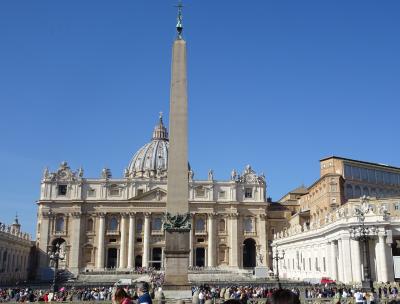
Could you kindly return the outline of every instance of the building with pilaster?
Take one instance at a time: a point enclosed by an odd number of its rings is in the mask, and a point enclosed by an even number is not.
[[[67,163],[63,162],[55,173],[45,170],[41,184],[40,198],[38,202],[37,247],[40,252],[40,272],[44,278],[48,272],[49,262],[46,254],[56,243],[61,243],[61,249],[65,254],[65,259],[60,262],[60,267],[65,268],[76,274],[88,271],[104,271],[108,269],[129,270],[138,267],[163,267],[164,259],[165,237],[162,224],[166,204],[168,156],[169,143],[167,130],[160,115],[159,122],[154,129],[152,140],[137,151],[129,163],[121,178],[113,178],[109,169],[103,169],[99,178],[84,177],[83,168],[76,171],[71,170]],[[263,174],[258,174],[248,165],[240,175],[234,169],[227,181],[216,181],[210,169],[207,180],[195,180],[193,170],[189,167],[188,171],[189,183],[189,210],[192,216],[192,230],[190,234],[190,266],[235,269],[254,267],[258,263],[266,266],[270,266],[269,251],[273,233],[286,225],[284,206],[273,205],[269,213],[270,202],[266,201],[266,181]],[[292,214],[289,210],[286,217]]]
[[[13,285],[17,282],[28,280],[28,273],[30,268],[29,261],[32,245],[29,234],[25,233],[21,231],[21,226],[18,221],[17,216],[12,224],[10,226],[0,222],[0,285]]]

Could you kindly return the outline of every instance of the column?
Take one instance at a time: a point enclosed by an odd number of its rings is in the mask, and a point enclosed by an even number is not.
[[[343,256],[342,245],[342,241],[340,238],[338,241],[338,281],[343,282],[344,282],[343,262]]]
[[[350,241],[349,237],[344,237],[342,240],[342,249],[343,253],[342,256],[342,260],[344,275],[344,282],[347,284],[353,281],[352,272],[352,268],[353,262],[351,258]]]
[[[190,251],[189,256],[189,267],[193,267],[193,262],[194,256],[193,252],[194,248],[193,247],[194,240],[193,236],[195,228],[194,225],[195,224],[194,219],[195,214],[191,214],[191,229],[189,237],[189,247]]]
[[[143,252],[142,267],[149,267],[149,261],[150,235],[150,224],[151,214],[149,213],[145,213],[144,230],[144,235]]]
[[[165,265],[165,247],[162,247],[161,263],[161,268],[164,269]]]
[[[208,267],[215,267],[216,250],[215,225],[215,214],[209,212],[208,217],[208,223],[207,221],[208,227]]]
[[[104,250],[105,228],[105,214],[103,213],[99,213],[98,216],[99,221],[98,236],[97,255],[96,264],[96,268],[100,270],[100,269],[104,269],[104,258],[105,254]]]
[[[135,245],[135,213],[130,213],[129,216],[129,227],[128,246],[128,255],[127,268],[130,269],[134,269],[135,267],[135,251],[134,253]]]
[[[229,217],[229,224],[230,244],[230,249],[229,253],[230,253],[229,261],[229,265],[232,267],[239,267],[238,254],[238,214],[234,213],[231,213]]]
[[[351,246],[352,260],[353,280],[355,282],[361,283],[362,282],[361,269],[361,260],[360,245],[358,240],[351,240]]]
[[[258,218],[259,220],[258,227],[258,235],[261,247],[260,248],[260,253],[262,257],[262,266],[268,266],[268,258],[269,260],[268,251],[267,240],[266,221],[266,214],[260,214]]]
[[[79,263],[81,259],[81,230],[82,232],[81,225],[81,213],[79,212],[75,212],[71,214],[71,215],[73,223],[71,229],[70,229],[72,233],[71,248],[70,259],[70,269],[74,274],[78,274],[80,265]]]
[[[48,267],[48,258],[47,254],[48,250],[49,235],[50,223],[50,214],[47,212],[43,211],[41,215],[40,225],[39,254],[40,252],[39,257],[40,269],[43,270]],[[44,274],[39,270],[40,272],[39,276],[40,275]]]
[[[120,233],[121,233],[120,242],[119,268],[121,269],[125,269],[126,267],[126,258],[127,244],[126,239],[127,233],[126,229],[127,223],[127,214],[123,213],[121,215],[121,219],[120,228],[121,226]]]
[[[385,237],[383,234],[379,234],[378,237],[378,244],[377,249],[376,256],[378,263],[378,272],[377,277],[378,281],[384,282],[388,282],[388,266],[386,254],[386,250]]]

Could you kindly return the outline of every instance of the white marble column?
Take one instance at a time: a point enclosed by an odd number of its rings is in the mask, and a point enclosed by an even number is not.
[[[191,228],[189,238],[189,247],[190,251],[189,256],[189,267],[193,267],[194,253],[193,254],[194,247],[193,249],[194,237],[194,229],[195,231],[194,223],[195,225],[194,219],[195,215],[193,214],[191,214],[191,220],[190,218],[191,224]]]
[[[344,267],[343,255],[342,244],[342,240],[340,239],[338,239],[338,281],[343,282],[344,282],[344,272],[343,265]]]
[[[211,213],[209,213],[207,218],[208,230],[208,267],[215,267],[216,250],[216,246],[215,225],[215,214]]]
[[[342,240],[342,249],[343,253],[342,258],[343,258],[342,262],[343,264],[344,278],[344,282],[348,284],[349,283],[353,281],[352,270],[352,268],[353,262],[351,258],[350,241],[349,237],[344,237]]]
[[[104,246],[105,234],[105,214],[100,212],[98,217],[99,221],[98,238],[97,253],[96,268],[100,270],[100,269],[104,269],[104,264],[105,250]]]
[[[376,257],[378,262],[378,271],[377,278],[378,276],[378,281],[384,282],[388,282],[388,266],[386,252],[385,236],[383,234],[379,234],[378,237],[378,245],[376,248],[378,249],[376,253]]]
[[[127,214],[123,213],[121,214],[120,231],[121,235],[120,239],[119,264],[119,268],[121,269],[125,269],[126,267],[126,259],[127,243],[126,239],[127,233],[126,229],[127,223]]]
[[[230,252],[229,261],[229,266],[234,267],[238,267],[239,265],[238,250],[238,214],[234,213],[231,213],[229,217],[229,225],[230,243],[230,247],[229,254]]]
[[[130,269],[134,269],[135,267],[135,251],[134,253],[135,245],[135,214],[130,212],[129,217],[129,227],[128,246],[128,255],[127,268]]]
[[[144,216],[145,216],[144,225],[144,235],[143,252],[142,267],[149,267],[149,263],[150,243],[150,226],[151,214],[149,213],[145,213]]]
[[[70,264],[69,264],[71,272],[78,274],[79,272],[79,262],[81,259],[81,231],[82,233],[81,224],[81,213],[76,212],[71,214],[73,223],[71,228],[72,232],[71,247]]]
[[[360,283],[362,281],[361,270],[361,258],[360,245],[358,240],[351,240],[351,245],[352,261],[353,281],[356,282]]]

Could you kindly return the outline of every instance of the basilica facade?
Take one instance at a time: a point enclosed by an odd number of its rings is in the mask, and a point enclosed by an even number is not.
[[[59,242],[65,258],[60,265],[76,274],[89,271],[105,271],[109,269],[130,270],[139,267],[149,267],[162,268],[164,264],[165,235],[162,227],[166,204],[168,171],[168,152],[169,148],[168,133],[161,116],[154,130],[151,141],[137,151],[120,178],[114,178],[108,168],[103,169],[99,178],[86,178],[82,169],[72,171],[67,163],[63,162],[55,173],[45,170],[41,184],[40,198],[38,202],[37,246],[40,251],[40,265],[39,274],[45,275],[49,265],[47,254]],[[207,180],[196,180],[189,164],[188,168],[189,186],[189,208],[191,216],[190,251],[189,267],[240,269],[258,265],[270,266],[270,245],[273,233],[283,228],[286,224],[286,219],[292,212],[282,205],[278,204],[270,208],[271,204],[266,198],[266,180],[264,174],[258,174],[248,165],[240,174],[233,170],[227,181],[216,181],[210,169]]]

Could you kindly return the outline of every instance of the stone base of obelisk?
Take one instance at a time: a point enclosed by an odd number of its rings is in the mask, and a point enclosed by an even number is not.
[[[189,234],[190,230],[181,230],[167,229],[165,239],[166,243],[166,247],[164,252],[165,256],[165,274],[163,288],[164,295],[168,299],[189,299],[192,297],[191,286],[188,281],[189,250]]]

